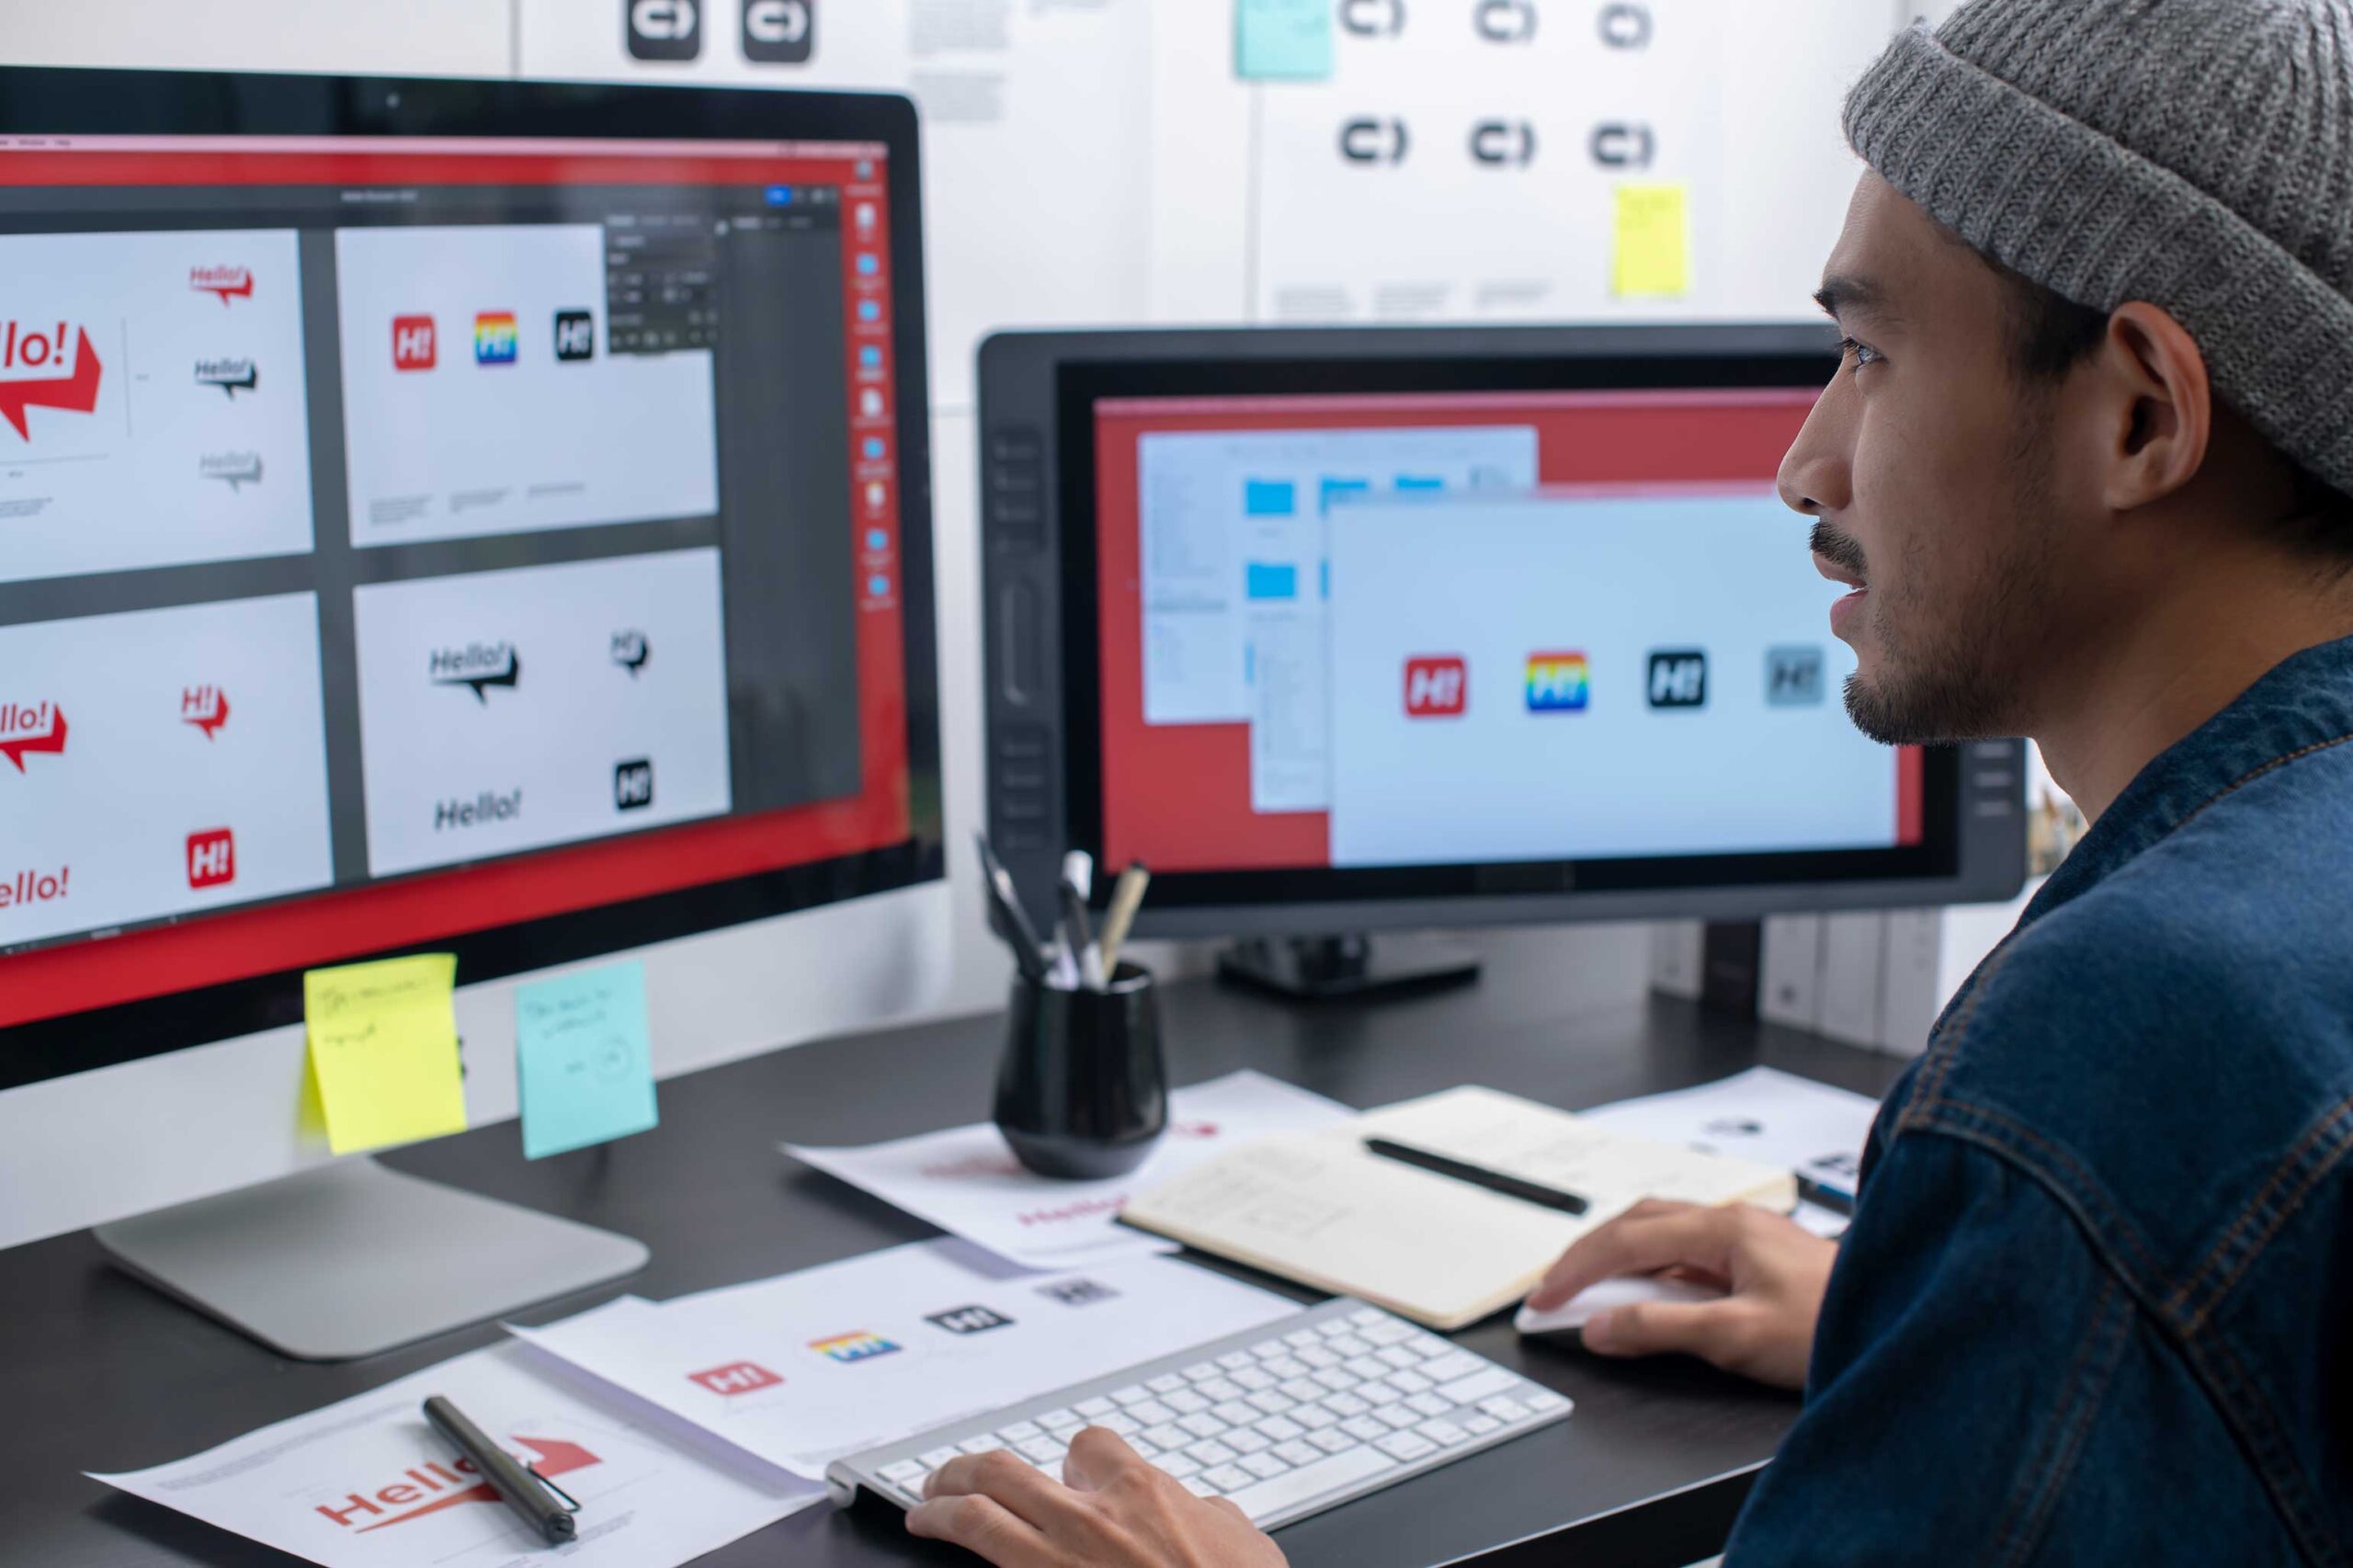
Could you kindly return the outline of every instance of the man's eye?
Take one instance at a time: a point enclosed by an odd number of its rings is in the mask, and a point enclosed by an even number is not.
[[[1883,357],[1876,350],[1850,337],[1844,337],[1840,345],[1842,354],[1851,358],[1857,369],[1882,361]]]

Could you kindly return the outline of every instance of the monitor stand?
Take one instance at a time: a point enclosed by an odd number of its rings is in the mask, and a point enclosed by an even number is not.
[[[636,1240],[392,1170],[369,1158],[356,1158],[98,1227],[95,1237],[120,1267],[177,1299],[298,1360],[339,1361],[366,1357],[503,1314],[537,1301],[612,1281],[644,1267],[651,1250]]]
[[[1458,943],[1425,937],[1388,937],[1378,941],[1361,933],[1312,937],[1249,938],[1239,940],[1218,956],[1218,973],[1224,980],[1293,999],[1315,1001],[1382,997],[1472,983],[1478,977],[1482,964],[1474,949]]]

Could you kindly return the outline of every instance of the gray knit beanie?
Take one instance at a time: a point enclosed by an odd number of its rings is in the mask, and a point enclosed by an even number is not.
[[[1844,116],[1847,138],[1870,166],[1973,248],[2074,301],[2105,311],[2136,299],[2166,309],[2200,345],[2215,390],[2282,450],[2338,491],[2353,493],[2353,0],[1972,0],[1932,35],[1924,25],[1902,34],[1849,94]]]

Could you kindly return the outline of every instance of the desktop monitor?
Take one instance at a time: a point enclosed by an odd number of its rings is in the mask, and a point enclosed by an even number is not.
[[[1813,571],[1807,526],[1775,495],[1778,464],[1839,359],[1828,331],[1798,326],[1147,331],[997,335],[981,352],[990,834],[1033,913],[1049,919],[1060,851],[1075,845],[1113,869],[1141,859],[1154,874],[1137,931],[1158,937],[1302,936],[1602,917],[1751,918],[1779,911],[1916,905],[2009,897],[2024,873],[2021,745],[1884,749],[1853,730],[1839,697],[1853,657],[1827,624],[1835,589]]]
[[[0,1245],[286,1174],[324,1157],[297,1130],[305,970],[406,951],[454,952],[472,1121],[515,1114],[513,988],[532,972],[631,954],[646,961],[657,1074],[676,1072],[904,1011],[946,970],[917,138],[903,97],[478,82],[0,70]]]

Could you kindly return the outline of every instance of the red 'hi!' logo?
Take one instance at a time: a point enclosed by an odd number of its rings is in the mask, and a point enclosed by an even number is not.
[[[338,1525],[362,1533],[406,1522],[460,1505],[475,1503],[498,1504],[502,1499],[487,1482],[475,1483],[477,1472],[470,1461],[457,1459],[448,1465],[433,1460],[401,1472],[404,1479],[364,1494],[353,1491],[343,1505],[319,1504],[315,1510]],[[537,1460],[530,1466],[543,1478],[551,1479],[602,1462],[597,1455],[574,1442],[518,1437],[514,1440],[533,1451]]]
[[[251,298],[254,293],[254,279],[250,268],[241,266],[223,266],[194,267],[190,270],[190,287],[192,290],[214,293],[227,306],[233,298]]]
[[[181,721],[198,729],[210,741],[230,718],[230,704],[224,690],[217,687],[206,685],[183,688]]]
[[[762,1366],[745,1361],[688,1374],[690,1380],[714,1394],[730,1397],[783,1384],[785,1380]]]
[[[31,439],[26,410],[38,406],[86,415],[96,410],[102,367],[85,328],[75,327],[74,342],[67,344],[67,323],[41,324],[9,320],[0,329],[0,415],[26,440]]]
[[[1467,662],[1460,656],[1427,656],[1408,658],[1404,673],[1404,705],[1408,718],[1460,717],[1465,711],[1467,699]]]
[[[393,364],[396,370],[422,370],[435,368],[438,357],[435,319],[429,314],[395,315],[392,322]]]
[[[28,754],[63,755],[69,729],[62,709],[52,702],[45,701],[31,705],[0,702],[0,756],[14,764],[19,774],[26,772],[25,756]]]
[[[235,858],[233,831],[226,827],[190,834],[187,840],[187,862],[188,884],[191,889],[202,889],[233,882],[235,875]]]

